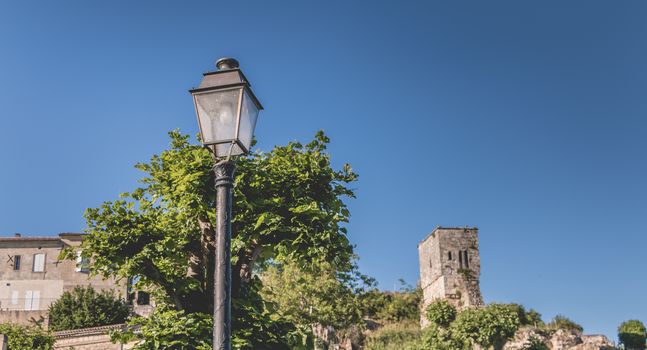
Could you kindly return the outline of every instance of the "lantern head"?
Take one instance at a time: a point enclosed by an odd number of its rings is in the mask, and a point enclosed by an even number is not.
[[[249,152],[258,115],[263,108],[251,89],[251,85],[239,68],[238,62],[232,58],[224,58],[216,61],[217,71],[205,73],[202,81],[198,87],[189,91],[193,97],[200,130],[202,144],[212,150],[216,157],[226,157],[245,154]]]

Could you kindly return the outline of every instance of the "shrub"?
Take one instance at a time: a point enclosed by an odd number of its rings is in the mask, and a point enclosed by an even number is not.
[[[618,337],[620,342],[624,345],[626,350],[643,350],[647,347],[645,345],[647,338],[647,330],[642,322],[638,320],[631,320],[623,322],[619,327],[618,330]]]
[[[401,322],[403,323],[390,324],[385,326],[374,332],[366,338],[365,347],[366,350],[396,350],[411,349],[411,350],[420,348],[419,340],[420,338],[420,330],[417,322]]]
[[[527,343],[523,346],[522,350],[550,350],[550,348],[540,339],[536,337],[531,337]]]
[[[421,292],[420,287],[412,291],[385,293],[386,300],[382,309],[377,311],[377,317],[382,320],[394,322],[407,320],[414,321],[419,321],[420,315],[419,305],[421,300]]]
[[[424,329],[421,336],[420,345],[416,350],[454,350],[464,348],[463,344],[458,340],[454,338],[448,329],[433,325]]]
[[[378,314],[386,307],[386,305],[390,300],[386,293],[381,291],[376,288],[374,288],[364,292],[359,295],[359,299],[362,311],[363,316],[374,319],[378,318]]]
[[[452,304],[445,300],[438,300],[433,302],[427,307],[426,312],[426,317],[431,323],[444,328],[448,327],[455,319],[457,313],[456,309]]]
[[[581,333],[583,331],[583,327],[570,319],[562,315],[556,315],[551,322],[546,325],[546,328],[553,330],[559,330],[557,329],[576,331]]]
[[[466,345],[475,343],[487,348],[501,349],[505,342],[512,337],[519,327],[521,322],[519,317],[518,310],[514,305],[492,303],[483,308],[477,309],[467,309],[459,313],[456,319],[451,326],[451,330],[455,339]]]
[[[91,287],[76,287],[71,291],[64,292],[58,300],[51,304],[49,308],[50,330],[57,331],[91,327],[124,323],[130,314],[130,309],[126,302],[108,291],[97,292]]]
[[[533,309],[529,309],[531,310],[526,311],[524,316],[522,320],[522,324],[525,325],[530,325],[536,327],[541,327],[545,326],[545,324],[540,313]]]
[[[7,350],[48,350],[52,349],[55,340],[52,334],[40,328],[7,323],[2,323],[0,326],[0,334],[6,335],[8,339],[8,345]]]
[[[518,315],[520,320],[520,324],[525,326],[526,325],[537,327],[543,327],[544,323],[541,317],[540,313],[532,309],[526,310],[524,306],[520,304],[513,303],[509,304],[506,304],[510,309],[515,311]]]

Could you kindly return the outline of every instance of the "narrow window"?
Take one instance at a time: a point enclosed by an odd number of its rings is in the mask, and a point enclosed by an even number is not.
[[[451,251],[449,252],[448,253],[448,260],[451,261],[452,259],[452,255]]]
[[[31,291],[26,291],[25,293],[24,306],[24,310],[32,310],[32,300],[33,292]]]
[[[459,268],[462,269],[463,267],[463,256],[462,252],[464,251],[459,251]]]
[[[137,297],[137,305],[149,305],[150,301],[150,296],[147,292],[139,291],[138,290]]]
[[[82,252],[81,251],[77,251],[76,262],[76,272],[88,273],[89,271],[89,259],[85,257],[82,256]]]
[[[13,291],[12,292],[11,299],[11,303],[12,305],[16,305],[18,304],[19,296],[19,291],[15,290]]]
[[[468,252],[466,249],[464,252],[464,259],[463,259],[465,263],[466,268],[469,268],[469,259]]]
[[[20,270],[21,264],[21,256],[19,255],[15,255],[14,258],[14,262],[13,269],[16,270]]]
[[[45,254],[41,253],[34,255],[33,270],[33,272],[44,272],[45,264]]]
[[[40,310],[40,291],[33,291],[32,295],[32,299],[31,306],[32,310]]]

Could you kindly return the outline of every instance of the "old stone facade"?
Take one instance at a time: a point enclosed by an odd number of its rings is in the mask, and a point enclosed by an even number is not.
[[[77,286],[91,286],[97,290],[111,290],[123,298],[127,298],[127,288],[125,280],[118,282],[113,279],[103,279],[97,276],[92,277],[88,273],[89,261],[82,260],[79,255],[78,261],[68,260],[60,260],[59,256],[63,248],[77,249],[82,241],[84,234],[74,233],[62,233],[57,236],[51,237],[22,237],[18,234],[14,237],[0,237],[0,295],[0,322],[9,322],[23,324],[28,324],[32,320],[44,319],[47,326],[47,310],[50,304],[61,296],[63,292],[70,290]]]
[[[481,295],[479,283],[480,271],[480,260],[478,244],[478,228],[450,228],[436,227],[418,246],[420,273],[420,281],[423,294],[423,310],[434,300],[442,299],[447,300],[460,309],[467,307],[483,305],[483,299]],[[421,319],[421,326],[426,326],[428,322],[424,316]]]

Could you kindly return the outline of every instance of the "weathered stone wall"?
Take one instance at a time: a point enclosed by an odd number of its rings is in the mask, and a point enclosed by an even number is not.
[[[602,335],[583,335],[581,332],[568,330],[547,331],[532,327],[525,327],[516,332],[515,336],[504,345],[504,350],[523,350],[533,338],[542,342],[551,350],[617,350],[614,343],[606,337]]]
[[[479,282],[480,272],[480,258],[478,244],[478,228],[446,228],[438,227],[418,245],[421,287],[423,291],[423,310],[433,301],[439,299],[447,300],[460,309],[466,307],[483,305]],[[424,328],[428,323],[423,314],[421,320],[421,324]]]
[[[78,350],[122,350],[122,344],[114,344],[110,342],[110,337],[106,334],[101,335],[79,336],[79,337],[57,340],[55,344],[54,349],[63,349],[67,350],[71,348]]]
[[[111,326],[106,326],[64,331],[54,333],[56,340],[54,345],[54,349],[63,349],[67,350],[71,349],[78,350],[122,350],[131,349],[136,343],[122,344],[118,343],[116,344],[111,342],[110,339],[109,332],[113,330],[122,328],[124,325],[113,325]]]
[[[32,320],[38,321],[43,320],[43,326],[47,327],[48,323],[48,314],[47,310],[24,311],[18,310],[2,310],[0,313],[0,323],[13,323],[17,324],[28,325],[32,324]]]

